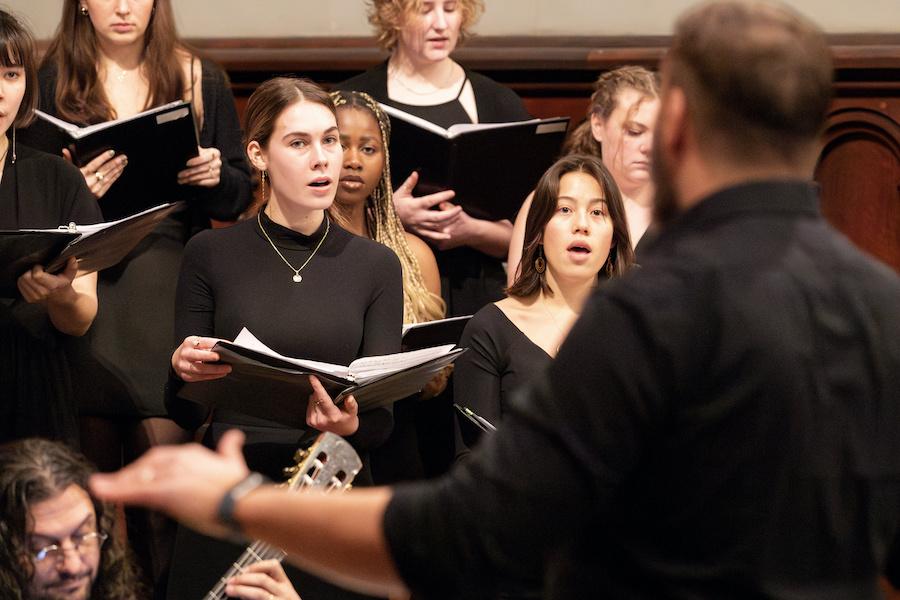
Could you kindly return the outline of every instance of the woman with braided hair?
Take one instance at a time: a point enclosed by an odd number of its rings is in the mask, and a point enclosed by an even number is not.
[[[405,231],[393,204],[388,147],[391,126],[389,118],[372,97],[365,93],[334,91],[331,95],[337,109],[339,127],[344,154],[341,176],[335,200],[330,212],[334,220],[353,233],[379,242],[391,248],[400,257],[403,273],[404,323],[415,323],[444,318],[445,306],[440,296],[440,282],[438,268],[432,251],[422,239]]]
[[[421,238],[405,231],[393,203],[389,161],[390,119],[371,96],[362,92],[333,91],[331,95],[337,110],[337,119],[344,155],[337,193],[329,214],[347,230],[386,245],[398,255],[402,264],[404,323],[418,323],[443,318],[446,306],[440,296],[440,276],[433,252]],[[451,365],[429,383],[421,394],[394,403],[394,428],[387,441],[371,453],[372,476],[376,483],[386,483],[432,475],[444,470],[452,460],[455,435],[451,394],[444,392],[453,366]]]

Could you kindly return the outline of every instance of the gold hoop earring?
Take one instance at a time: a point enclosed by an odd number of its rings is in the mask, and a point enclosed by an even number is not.
[[[542,247],[539,247],[539,251],[538,255],[535,259],[534,263],[535,269],[539,274],[544,274],[546,267],[546,263],[543,254]]]
[[[88,10],[86,6],[82,4],[81,6],[80,4],[80,11],[83,17],[84,16],[88,16],[89,14]]]

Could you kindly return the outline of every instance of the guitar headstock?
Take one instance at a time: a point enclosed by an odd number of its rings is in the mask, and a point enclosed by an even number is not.
[[[362,467],[362,462],[352,446],[340,436],[326,431],[307,449],[298,451],[294,458],[299,464],[285,469],[285,474],[290,477],[284,485],[291,490],[309,491],[313,488],[321,488],[322,493],[339,492],[349,488],[353,480]]]

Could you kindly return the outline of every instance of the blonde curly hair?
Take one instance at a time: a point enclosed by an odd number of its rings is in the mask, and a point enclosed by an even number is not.
[[[419,12],[424,4],[424,0],[369,0],[370,7],[368,17],[369,22],[376,28],[376,36],[378,45],[384,50],[391,52],[395,50],[398,42],[400,31],[412,17]],[[468,29],[477,22],[485,8],[483,0],[457,0],[458,8],[462,15],[458,44],[463,44],[471,35]]]

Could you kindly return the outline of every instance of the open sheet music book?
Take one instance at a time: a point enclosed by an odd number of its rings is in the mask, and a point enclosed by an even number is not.
[[[115,221],[86,225],[72,223],[53,229],[25,229],[13,231],[0,231],[0,287],[8,298],[16,287],[16,281],[25,271],[40,263],[48,273],[57,273],[63,269],[71,256],[77,257],[79,276],[113,266],[121,260],[170,213],[176,208],[177,204],[171,203],[157,206],[132,216]]]
[[[544,172],[557,159],[569,122],[568,117],[496,123],[457,124],[444,129],[426,120],[386,104],[380,105],[391,118],[390,152],[392,183],[395,188],[402,184],[412,171],[418,171],[419,180],[414,192],[416,197],[448,189],[455,190],[456,196],[450,201],[462,206],[470,216],[490,220],[513,219],[525,198],[534,188]]]
[[[388,404],[417,392],[463,351],[452,344],[393,354],[358,358],[349,365],[338,365],[283,356],[267,347],[244,328],[232,343],[221,339],[213,348],[222,361],[232,366],[232,372],[220,379],[186,383],[177,394],[182,398],[215,407],[229,409],[291,426],[304,427],[307,402],[312,389],[308,376],[314,374],[337,404],[352,393],[362,412]]]

